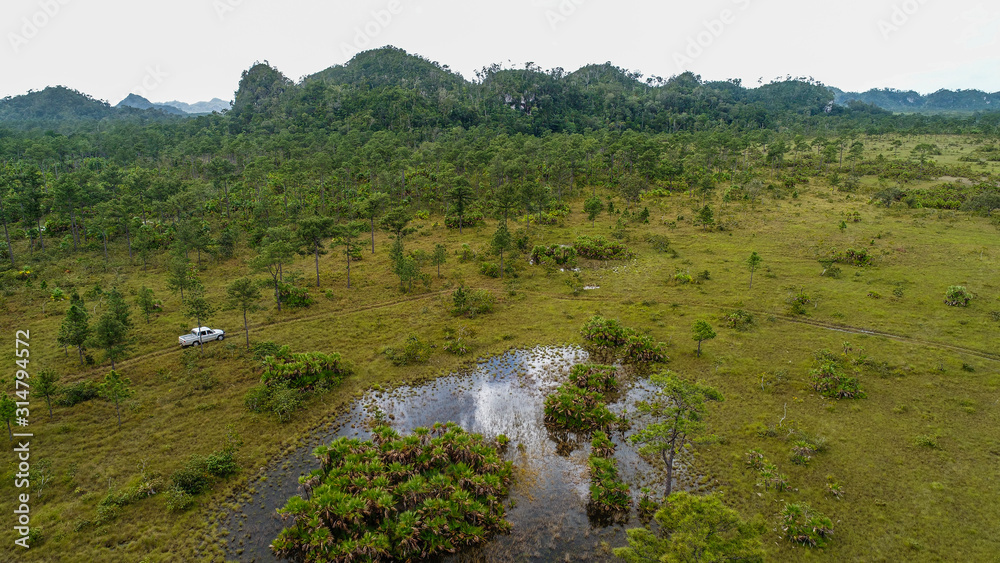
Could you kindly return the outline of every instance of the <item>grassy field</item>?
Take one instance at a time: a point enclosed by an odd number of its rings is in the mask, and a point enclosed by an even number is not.
[[[638,255],[628,262],[581,262],[581,283],[600,287],[574,296],[566,284],[571,274],[532,266],[519,256],[519,277],[504,282],[480,276],[477,261],[461,263],[456,255],[463,242],[484,253],[495,224],[459,233],[443,228],[440,215],[413,223],[421,230],[407,239],[408,251],[447,244],[450,258],[429,284],[404,295],[389,268],[387,235],[377,234],[377,252],[352,265],[352,289],[347,289],[343,261],[334,253],[321,257],[321,288],[310,290],[317,303],[303,310],[251,314],[251,339],[289,344],[294,351],[341,352],[357,369],[338,389],[315,397],[287,423],[244,410],[243,395],[260,377],[245,352],[240,313],[222,310],[205,325],[227,329],[227,340],[198,350],[179,351],[175,338],[195,324],[181,313],[180,299],[166,290],[161,262],[145,271],[129,262],[124,248],[114,247],[108,267],[98,251],[37,262],[32,287],[9,288],[0,302],[0,313],[10,330],[31,329],[32,370],[50,367],[63,374],[62,384],[103,377],[110,366],[82,369],[73,350],[67,356],[54,340],[68,304],[50,302],[38,283],[84,293],[97,284],[125,288],[129,302],[143,284],[164,301],[164,311],[147,325],[136,310],[137,348],[119,367],[136,391],[116,429],[113,406],[98,399],[48,413],[40,397],[32,397],[32,466],[49,468],[42,499],[32,501],[32,525],[42,529],[43,541],[22,556],[24,561],[136,561],[223,560],[219,513],[233,504],[246,480],[373,385],[390,386],[445,374],[469,361],[514,347],[582,342],[578,329],[594,313],[616,318],[669,344],[670,370],[718,387],[727,401],[713,406],[707,424],[717,440],[697,447],[689,459],[744,517],[760,513],[769,525],[764,543],[772,560],[995,560],[1000,547],[996,534],[1000,491],[1000,358],[997,354],[1000,254],[996,221],[959,212],[869,205],[874,180],[865,178],[860,192],[842,193],[815,179],[792,195],[772,192],[757,204],[712,202],[723,229],[707,231],[691,222],[702,200],[682,194],[645,198],[651,222],[630,225],[627,243]],[[165,481],[192,453],[205,454],[223,447],[227,425],[233,425],[245,442],[239,453],[241,473],[200,496],[194,510],[170,512],[161,493],[108,513],[98,506],[110,489],[120,490],[156,474]],[[829,400],[812,391],[809,374],[817,350],[842,351],[845,341],[890,368],[861,375],[866,400]],[[780,538],[777,515],[785,502],[805,501],[834,520],[833,542],[823,551],[797,547]],[[574,200],[564,225],[529,229],[533,244],[571,244],[578,235],[608,235],[615,220],[603,213],[592,226],[582,212],[582,200]],[[493,290],[500,302],[495,313],[471,320],[451,316],[451,292],[460,285]],[[246,248],[238,258],[221,263],[205,258],[201,276],[213,301],[222,303],[227,281],[248,274]],[[759,487],[742,460],[750,448],[758,448],[788,476],[792,489],[781,493]],[[381,352],[413,333],[437,345],[427,365],[394,367]],[[849,248],[866,248],[876,258],[873,267],[842,266],[840,278],[823,276],[819,258]],[[828,447],[804,467],[788,461],[794,431],[824,439]],[[971,146],[961,137],[908,139],[899,154],[919,142],[935,142],[946,152],[937,160],[952,163]],[[473,352],[461,358],[442,351],[446,328],[472,330]],[[696,319],[707,319],[719,332],[696,359],[690,328]],[[949,285],[964,285],[977,296],[968,308],[946,307],[943,294]],[[722,316],[738,307],[754,313],[755,328],[742,332],[725,327]],[[4,455],[0,498],[13,499],[14,456]],[[754,250],[765,259],[750,288],[745,259]],[[646,239],[651,233],[669,237],[671,252],[657,252]],[[705,273],[709,278],[693,284],[674,283],[675,272]],[[810,296],[805,315],[792,312],[789,302],[797,293]],[[295,263],[307,283],[315,278],[311,256]],[[866,140],[870,151],[892,152],[883,140]],[[840,501],[827,492],[832,480],[846,493]],[[101,312],[99,299],[88,298],[88,310]],[[8,525],[0,535],[8,546],[14,537]],[[1,353],[11,366],[13,346]],[[840,223],[856,211],[861,221]]]

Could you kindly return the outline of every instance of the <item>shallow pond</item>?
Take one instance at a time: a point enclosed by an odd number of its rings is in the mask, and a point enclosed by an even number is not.
[[[607,546],[625,546],[625,528],[638,526],[634,507],[629,521],[614,524],[592,521],[585,510],[590,491],[587,463],[590,447],[587,437],[552,433],[543,424],[543,398],[568,378],[571,366],[588,361],[588,354],[580,348],[541,348],[517,350],[480,362],[478,366],[416,387],[404,386],[389,392],[369,392],[330,428],[318,431],[306,445],[268,467],[263,478],[251,482],[252,499],[227,518],[224,527],[230,532],[227,558],[243,561],[276,561],[268,546],[284,526],[276,512],[291,496],[302,493],[297,478],[319,466],[311,453],[314,448],[340,436],[369,438],[368,422],[374,413],[382,411],[393,428],[404,435],[417,427],[452,421],[469,431],[492,437],[502,433],[511,439],[505,457],[514,462],[516,482],[509,497],[507,516],[512,525],[512,534],[497,537],[478,550],[450,558],[456,561],[549,561],[564,559],[595,561],[614,560]],[[611,437],[617,446],[616,457],[622,479],[628,483],[637,504],[640,487],[662,488],[662,474],[640,458],[618,431]],[[648,387],[634,383],[608,407],[618,414],[649,393]],[[674,474],[683,489],[687,479],[681,466]]]

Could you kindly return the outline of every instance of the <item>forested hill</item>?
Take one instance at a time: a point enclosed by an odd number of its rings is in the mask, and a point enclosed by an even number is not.
[[[126,106],[114,107],[103,101],[97,100],[81,92],[62,86],[54,86],[22,95],[0,99],[0,123],[10,126],[25,128],[39,127],[65,130],[83,122],[89,122],[107,119],[133,118],[142,121],[167,118],[167,113],[157,108],[146,109]]]
[[[272,130],[279,125],[311,129],[350,127],[380,130],[490,126],[512,133],[579,132],[602,129],[665,132],[706,129],[721,126],[756,129],[777,127],[811,116],[845,111],[832,105],[834,95],[821,84],[790,79],[749,90],[736,82],[706,82],[689,72],[669,79],[642,76],[608,64],[587,66],[569,74],[560,68],[547,71],[532,65],[513,70],[494,65],[478,71],[474,82],[439,64],[390,46],[359,54],[347,64],[331,67],[295,83],[265,61],[243,72],[229,120],[233,131]],[[125,107],[114,108],[77,92],[59,87],[0,101],[0,122],[47,126],[56,120],[90,120],[124,116],[165,117]],[[875,108],[854,108],[857,113],[880,113]],[[65,123],[55,128],[66,130]]]

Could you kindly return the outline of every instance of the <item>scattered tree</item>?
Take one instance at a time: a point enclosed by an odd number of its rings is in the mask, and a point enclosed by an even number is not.
[[[601,199],[597,195],[592,195],[585,200],[584,206],[584,210],[587,214],[588,219],[592,221],[592,225],[596,224],[596,218],[604,209],[604,205]]]
[[[136,304],[145,317],[147,324],[150,322],[150,315],[159,310],[159,303],[155,298],[153,290],[143,286],[139,291],[136,298]]]
[[[701,353],[701,343],[706,340],[714,339],[717,335],[709,323],[703,320],[697,320],[694,324],[692,331],[693,340],[697,341],[698,345],[697,353],[697,357],[700,357]]]
[[[244,277],[233,281],[227,288],[227,298],[229,308],[241,311],[243,316],[247,350],[250,350],[249,332],[247,314],[261,310],[259,303],[261,296],[258,285],[253,279]]]
[[[669,497],[672,490],[672,476],[674,459],[678,451],[692,438],[704,431],[704,423],[702,419],[707,410],[706,401],[723,401],[722,395],[712,387],[685,381],[677,377],[670,371],[653,375],[649,381],[658,389],[650,400],[637,403],[638,412],[652,417],[654,421],[630,438],[633,443],[641,444],[640,452],[644,455],[657,456],[665,463],[667,470],[667,479],[665,497]]]
[[[445,263],[447,259],[447,250],[445,245],[439,243],[434,246],[434,251],[432,255],[432,264],[437,267],[437,274],[438,278],[441,278],[441,274],[440,269],[441,265]]]
[[[89,316],[82,302],[74,302],[67,311],[66,316],[60,328],[57,340],[60,345],[64,346],[74,346],[78,349],[80,364],[84,364],[84,349],[91,336],[91,329],[89,325]]]
[[[59,384],[60,376],[54,371],[50,369],[43,369],[37,373],[33,387],[33,392],[45,398],[49,409],[50,417],[52,416],[51,397],[59,392]]]
[[[116,362],[124,357],[132,347],[133,339],[133,326],[130,316],[129,307],[117,289],[113,288],[107,295],[107,308],[98,321],[94,331],[94,341],[97,347],[105,350],[105,358],[111,361],[112,370],[115,370]]]
[[[106,400],[114,403],[118,422],[118,427],[121,427],[120,405],[122,401],[132,396],[133,392],[130,386],[131,382],[128,378],[124,378],[116,371],[112,369],[105,377],[103,381],[98,387],[100,396]]]

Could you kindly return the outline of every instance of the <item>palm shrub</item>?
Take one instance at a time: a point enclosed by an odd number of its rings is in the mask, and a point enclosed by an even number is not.
[[[951,306],[967,307],[973,296],[964,286],[959,286],[949,286],[946,292],[945,304]]]
[[[614,454],[615,446],[606,433],[602,431],[594,431],[591,443],[592,451],[592,455],[604,458],[611,458]]]
[[[588,463],[591,474],[591,481],[590,490],[591,496],[589,505],[591,509],[604,513],[609,512],[620,512],[627,511],[632,501],[628,485],[619,478],[616,462],[613,458],[607,458],[591,454]]]
[[[624,363],[644,365],[651,363],[664,362],[668,359],[663,349],[663,344],[654,342],[651,337],[639,333],[631,328],[622,326],[618,321],[595,315],[586,322],[581,330],[581,335],[585,342],[584,347],[591,353],[604,358],[613,359],[619,359]]]
[[[493,293],[485,289],[466,289],[464,285],[459,287],[452,293],[453,307],[451,312],[455,316],[464,316],[468,318],[474,318],[482,314],[493,312],[496,302],[496,298]]]
[[[821,362],[820,366],[810,372],[813,379],[813,388],[824,397],[838,399],[858,399],[866,397],[857,378],[846,375],[843,370],[842,362],[828,359]]]
[[[613,366],[594,364],[579,364],[572,367],[569,377],[569,381],[582,389],[599,393],[616,392],[619,388],[620,384],[617,378],[617,368]]]
[[[352,374],[353,368],[336,353],[328,354],[316,352],[310,353],[292,353],[280,356],[268,355],[263,360],[263,371],[261,379],[265,385],[272,386],[279,382],[286,382],[291,388],[311,388],[321,382],[329,386],[336,386],[346,377]]]
[[[307,561],[414,560],[439,557],[484,543],[494,534],[509,531],[502,500],[508,494],[512,476],[512,463],[502,461],[493,443],[476,434],[467,433],[452,423],[417,429],[410,436],[401,436],[388,427],[375,428],[371,442],[342,437],[313,451],[321,466],[300,480],[307,496],[293,496],[278,513],[289,523],[270,546],[279,558]]]
[[[633,257],[634,253],[628,249],[626,245],[616,241],[610,241],[602,236],[591,237],[587,236],[579,236],[574,244],[574,248],[577,255],[584,258],[598,260],[625,260]]]
[[[619,420],[602,401],[603,397],[600,393],[584,390],[571,383],[565,383],[558,388],[556,392],[546,397],[544,404],[545,422],[569,430],[586,431],[607,428]]]
[[[550,246],[538,245],[534,246],[530,254],[530,260],[532,264],[537,265],[551,264],[557,266],[575,267],[576,263],[577,252],[573,247],[555,244]]]
[[[791,503],[786,505],[781,514],[781,527],[785,539],[805,546],[821,548],[825,546],[833,532],[831,520],[811,508],[807,503]]]

